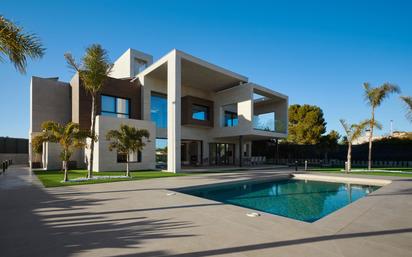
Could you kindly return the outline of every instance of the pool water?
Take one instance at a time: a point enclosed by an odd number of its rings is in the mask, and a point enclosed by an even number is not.
[[[220,202],[249,208],[268,213],[282,216],[306,222],[314,222],[331,213],[357,200],[378,189],[378,186],[359,185],[329,182],[289,179],[289,180],[262,182],[244,182],[240,183],[210,186],[201,188],[187,189],[180,190],[180,192]]]

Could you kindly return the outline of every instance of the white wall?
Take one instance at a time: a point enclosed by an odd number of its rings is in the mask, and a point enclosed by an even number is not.
[[[42,159],[43,169],[48,170],[58,170],[62,169],[62,161],[60,156],[62,148],[61,147],[58,143],[54,143],[46,142],[43,145]],[[77,169],[85,169],[86,167],[84,155],[84,150],[82,149],[75,149],[70,159],[70,161],[76,161]]]
[[[120,56],[114,63],[110,76],[114,78],[132,78],[136,76],[135,68],[136,64],[137,66],[136,59],[142,60],[147,62],[147,65],[151,65],[153,61],[153,57],[150,55],[130,48]]]
[[[147,129],[150,133],[149,141],[145,140],[145,146],[142,152],[142,161],[137,163],[130,163],[129,167],[132,170],[142,170],[155,169],[155,140],[156,136],[154,123],[150,121],[118,118],[114,117],[101,116],[99,115],[96,119],[96,130],[99,139],[97,143],[95,143],[94,161],[93,168],[96,171],[117,171],[126,169],[126,163],[117,163],[117,154],[116,150],[111,151],[108,149],[109,143],[105,138],[108,131],[114,129],[119,129],[121,124],[133,126],[139,129]]]
[[[253,115],[251,107],[252,103],[253,94],[253,90],[247,83],[242,85],[238,86],[216,93],[213,99],[214,101],[214,121],[215,125],[212,132],[211,137],[224,137],[244,135],[250,134],[252,129],[252,121]],[[224,127],[222,122],[223,112],[222,106],[229,104],[237,104],[238,118],[238,125],[234,127]]]

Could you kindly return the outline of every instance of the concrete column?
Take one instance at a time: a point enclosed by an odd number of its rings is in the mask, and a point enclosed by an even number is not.
[[[243,136],[239,136],[239,167],[242,167],[242,163],[243,151]]]
[[[176,51],[173,51],[168,61],[167,66],[167,106],[168,110],[167,119],[168,161],[168,165],[167,170],[170,172],[179,172],[181,168],[181,60],[179,56],[177,56]]]
[[[43,141],[42,152],[42,168],[47,170],[48,164],[47,162],[48,158],[47,159],[48,151],[48,143],[44,142]]]

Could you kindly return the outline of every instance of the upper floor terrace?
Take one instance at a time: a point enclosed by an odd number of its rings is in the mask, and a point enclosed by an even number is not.
[[[248,78],[177,50],[174,50],[137,75],[143,87],[143,115],[144,119],[156,121],[157,129],[157,137],[168,138],[167,126],[178,126],[182,136],[189,134],[195,129],[203,129],[202,132],[216,138],[232,136],[251,135],[274,138],[281,138],[287,136],[287,115],[288,97],[284,95],[253,83],[248,83]]]

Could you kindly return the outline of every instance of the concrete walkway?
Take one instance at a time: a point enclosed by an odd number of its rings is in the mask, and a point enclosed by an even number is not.
[[[289,170],[278,171],[256,171],[168,178],[45,189],[26,167],[13,167],[4,175],[0,175],[0,256],[54,256],[167,256],[178,257],[201,256],[328,256],[383,256],[387,257],[412,256],[412,180],[398,178],[388,185],[344,208],[314,223],[306,223],[268,214],[255,218],[245,216],[249,209],[224,204],[179,193],[172,195],[167,195],[174,188],[278,175]]]

